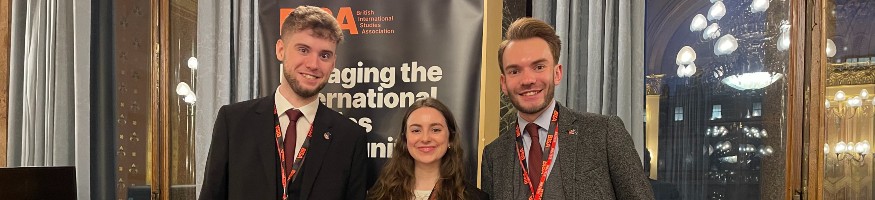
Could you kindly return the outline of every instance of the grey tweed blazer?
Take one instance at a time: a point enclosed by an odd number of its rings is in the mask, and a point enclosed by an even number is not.
[[[615,116],[608,116],[589,113],[577,113],[557,103],[559,131],[559,150],[557,158],[558,168],[552,170],[559,170],[565,199],[612,199],[649,200],[654,198],[650,185],[633,145],[631,137],[625,129],[621,120]],[[528,196],[529,192],[528,188],[518,188],[523,183],[521,168],[515,151],[515,129],[510,128],[508,132],[501,134],[497,139],[486,146],[482,159],[481,173],[482,189],[493,199],[517,199],[521,196]]]

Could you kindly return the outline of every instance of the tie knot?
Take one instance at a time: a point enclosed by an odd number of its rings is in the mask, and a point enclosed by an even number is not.
[[[538,131],[539,127],[537,124],[533,123],[528,123],[525,127],[525,129],[526,131],[533,140],[537,140],[539,137]]]
[[[297,121],[303,114],[300,110],[296,109],[290,109],[285,112],[285,113],[289,118],[291,122],[297,122]]]

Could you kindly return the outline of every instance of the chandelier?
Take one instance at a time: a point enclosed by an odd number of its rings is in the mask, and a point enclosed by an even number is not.
[[[845,161],[847,161],[854,165],[859,166],[865,165],[865,157],[870,153],[870,143],[866,140],[855,142],[850,141],[851,137],[847,126],[844,122],[851,119],[862,117],[870,117],[873,113],[873,108],[875,108],[875,99],[870,99],[869,93],[866,89],[862,89],[857,96],[851,97],[847,96],[845,92],[841,90],[837,91],[831,100],[829,99],[825,100],[824,105],[827,118],[833,118],[835,121],[839,141],[832,145],[824,143],[824,154],[828,163],[832,163],[834,166],[838,166]],[[831,155],[829,150],[833,150]]]
[[[701,32],[701,41],[709,42],[713,42],[713,50],[714,56],[721,57],[731,56],[739,47],[739,41],[734,34],[722,33],[720,31],[732,30],[739,31],[732,28],[724,30],[719,24],[726,14],[728,10],[727,6],[720,0],[712,0],[712,5],[705,14],[696,14],[690,22],[689,30],[692,32]],[[759,71],[760,72],[750,72],[735,74],[722,78],[720,82],[737,90],[752,90],[761,89],[772,84],[784,76],[780,73]],[[678,65],[677,72],[678,77],[690,77],[694,75],[697,70],[695,61],[697,57],[695,49],[690,46],[685,46],[677,53],[676,64]],[[789,22],[785,20],[779,25],[780,33],[777,38],[777,50],[782,52],[788,50],[790,45]],[[769,0],[754,0],[747,9],[751,13],[760,13],[766,11],[769,7]],[[722,70],[718,70],[721,72],[715,72],[715,79],[722,75]],[[746,34],[742,30],[741,37],[750,37]],[[731,9],[739,9],[735,7]]]
[[[736,75],[732,75],[725,78],[720,82],[737,90],[751,90],[760,89],[765,87],[773,83],[784,76],[780,73],[760,72],[752,72],[750,73],[745,73]]]

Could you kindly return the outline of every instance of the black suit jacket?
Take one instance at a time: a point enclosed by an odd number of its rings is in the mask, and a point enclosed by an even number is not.
[[[205,169],[200,199],[281,199],[282,189],[280,161],[276,146],[273,111],[275,103],[274,95],[224,106],[219,111],[213,131],[213,136]],[[309,148],[298,176],[289,186],[289,199],[364,199],[366,194],[366,140],[366,134],[363,128],[340,114],[320,104],[315,115],[313,133]]]
[[[466,200],[488,200],[490,199],[487,193],[479,189],[475,186],[471,184],[466,183],[465,186],[465,196]]]

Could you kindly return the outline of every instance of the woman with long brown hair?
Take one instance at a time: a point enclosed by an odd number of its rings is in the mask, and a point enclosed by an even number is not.
[[[465,181],[463,152],[456,122],[448,108],[439,101],[433,98],[427,98],[416,101],[409,107],[402,121],[402,127],[395,145],[393,155],[384,167],[380,176],[368,195],[368,199],[387,200],[427,200],[488,199],[487,194]]]

